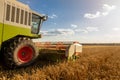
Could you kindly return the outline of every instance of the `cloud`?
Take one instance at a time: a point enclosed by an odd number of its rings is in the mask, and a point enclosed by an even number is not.
[[[111,29],[114,31],[120,31],[120,28],[116,27]]]
[[[98,27],[87,27],[83,29],[76,29],[75,32],[83,32],[84,33],[95,32],[99,31]]]
[[[87,33],[89,32],[85,29],[76,29],[75,32],[80,32]]]
[[[102,16],[107,16],[112,10],[116,9],[116,6],[115,5],[111,5],[111,6],[107,4],[103,4],[103,8],[102,6],[103,12],[101,11],[102,12],[98,11],[94,14],[89,13],[85,13],[84,16],[85,18],[92,19],[98,18]]]
[[[113,10],[117,7],[115,5],[109,6],[111,5],[105,4],[103,4],[103,10],[107,11],[108,12]]]
[[[79,25],[71,24],[71,28],[77,28],[78,26]]]
[[[45,31],[41,31],[41,33],[45,36],[52,36],[65,35],[63,36],[71,35],[75,34],[74,30],[70,29],[52,29],[54,30]]]
[[[114,5],[111,6],[107,4],[104,4],[103,7],[104,12],[102,12],[102,13],[103,16],[107,16],[112,10],[116,9],[116,6]]]
[[[105,38],[111,38],[109,39],[115,40],[120,39],[120,35],[118,34],[107,34],[103,36],[107,37]]]
[[[98,27],[88,27],[80,28],[76,25],[75,24],[71,24],[71,27],[74,27],[70,29],[62,29],[64,28],[56,29],[52,29],[48,31],[41,31],[42,35],[45,36],[60,36],[61,35],[66,36],[73,35],[80,32],[83,33],[95,32],[99,31]]]
[[[97,12],[96,13],[96,14],[87,13],[83,16],[86,18],[92,19],[97,18],[101,16],[99,11]]]
[[[94,32],[92,31],[96,32],[94,31],[99,31],[98,28],[99,27],[86,27],[86,30],[89,32]]]
[[[47,16],[52,19],[59,17],[55,14],[50,15],[52,16]]]
[[[110,13],[108,12],[103,12],[102,15],[104,16],[106,16]]]

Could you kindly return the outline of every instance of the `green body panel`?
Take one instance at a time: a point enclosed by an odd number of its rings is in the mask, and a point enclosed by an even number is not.
[[[40,36],[36,34],[31,34],[31,29],[27,28],[19,27],[5,24],[4,25],[1,23],[0,24],[0,43],[4,42],[5,41],[18,35],[29,36],[29,37],[33,37],[36,38],[34,37],[38,38]],[[1,35],[2,35],[2,28],[4,26],[3,38]],[[2,40],[2,41],[1,42],[1,40]]]
[[[0,46],[1,48],[2,38],[2,30],[3,24],[0,23]]]

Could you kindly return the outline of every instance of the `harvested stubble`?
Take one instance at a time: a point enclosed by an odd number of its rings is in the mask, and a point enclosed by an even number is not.
[[[55,62],[53,63],[49,61],[38,61],[35,65],[27,67],[27,68],[18,69],[14,70],[4,70],[1,66],[0,71],[0,79],[3,80],[119,80],[120,78],[120,46],[83,46],[83,53],[77,61],[72,61],[55,63]]]

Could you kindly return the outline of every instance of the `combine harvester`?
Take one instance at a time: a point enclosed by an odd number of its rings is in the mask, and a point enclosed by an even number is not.
[[[22,3],[16,0],[0,0],[0,52],[1,60],[3,60],[3,62],[7,67],[12,68],[16,67],[27,66],[34,62],[38,56],[39,54],[39,53],[35,45],[35,44],[32,39],[41,38],[41,34],[39,34],[40,32],[40,28],[43,22],[47,20],[47,16],[43,16],[43,15],[36,12],[32,10],[31,10],[29,6]],[[70,53],[75,49],[71,49],[76,47],[73,46],[76,44],[71,44],[71,48],[70,46],[68,50],[67,48],[69,47],[64,48],[65,52],[67,49],[68,53],[69,54],[65,53],[65,55],[68,57],[72,55],[74,55]],[[45,48],[45,46],[38,45],[40,50],[39,51],[43,48]],[[61,49],[63,47],[57,47],[59,46],[53,48],[59,49],[57,48]],[[45,49],[48,49],[48,45],[47,48]],[[53,47],[52,45],[51,48]]]
[[[3,60],[5,65],[8,67],[12,68],[17,67],[31,65],[29,64],[33,63],[38,56],[39,55],[38,51],[35,46],[32,40],[33,39],[42,37],[41,36],[41,34],[39,34],[41,25],[47,18],[47,16],[44,16],[30,9],[29,6],[22,3],[16,0],[0,0],[0,54],[2,59],[0,60]]]

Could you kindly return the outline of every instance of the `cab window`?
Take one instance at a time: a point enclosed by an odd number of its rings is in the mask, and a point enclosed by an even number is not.
[[[39,29],[41,21],[41,20],[40,16],[36,15],[37,14],[32,14],[32,33],[38,34],[39,33]]]

